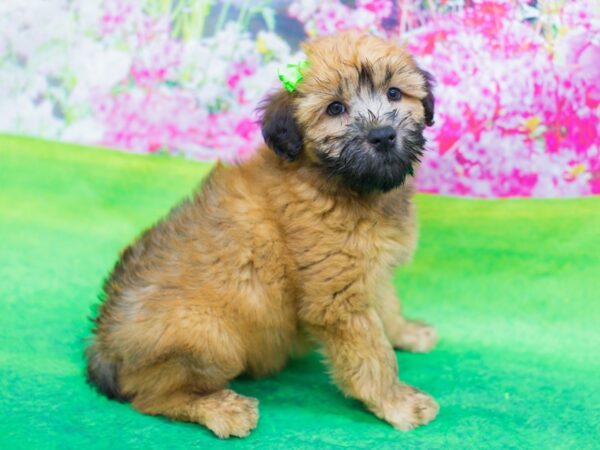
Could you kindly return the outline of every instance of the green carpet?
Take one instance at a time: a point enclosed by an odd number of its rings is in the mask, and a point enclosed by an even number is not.
[[[4,136],[0,140],[0,449],[164,448],[271,448],[468,449],[474,448],[591,449],[600,446],[600,198],[569,200],[522,200],[500,201],[459,199],[420,195],[421,243],[414,263],[397,274],[397,285],[408,315],[426,319],[437,326],[442,340],[432,354],[424,355],[397,353],[402,379],[432,394],[442,406],[437,421],[409,433],[399,433],[364,410],[358,402],[343,397],[329,381],[318,356],[312,355],[292,363],[281,375],[258,381],[235,381],[234,389],[260,399],[260,425],[248,439],[219,441],[202,427],[139,414],[128,405],[110,401],[93,392],[84,382],[82,350],[90,325],[87,319],[104,279],[120,249],[191,190],[209,167],[175,158],[121,154],[117,152]]]

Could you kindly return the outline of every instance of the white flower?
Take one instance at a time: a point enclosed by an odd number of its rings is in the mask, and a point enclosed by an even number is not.
[[[92,118],[84,118],[84,119],[76,121],[66,127],[62,134],[61,138],[67,141],[93,144],[101,141],[104,134],[104,124]]]
[[[318,0],[297,0],[292,2],[288,9],[290,15],[297,18],[300,22],[305,22],[311,18],[316,12],[323,2]]]
[[[262,45],[267,51],[281,60],[286,60],[290,52],[290,48],[286,41],[284,40],[278,35],[276,33],[260,31],[257,36],[257,41],[258,51],[262,53],[261,50]]]
[[[104,0],[86,0],[76,2],[74,6],[77,21],[81,29],[90,30],[97,28],[103,15],[104,4]]]
[[[263,66],[258,67],[256,72],[251,76],[243,79],[241,85],[246,95],[248,101],[255,104],[258,101],[270,90],[279,85],[277,70],[281,67],[281,63],[277,62],[271,62]]]
[[[56,118],[53,113],[53,105],[47,100],[37,101],[22,95],[7,101],[0,101],[0,130],[21,134],[43,136],[56,139],[60,137],[60,131],[63,125],[62,121]]]
[[[127,77],[132,61],[131,55],[123,51],[105,48],[102,44],[91,41],[85,41],[72,52],[70,56],[70,72],[77,77],[78,86],[82,85],[86,89],[99,89],[103,91],[107,91]]]

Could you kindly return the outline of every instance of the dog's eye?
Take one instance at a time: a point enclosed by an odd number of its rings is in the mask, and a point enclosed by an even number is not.
[[[401,90],[395,87],[390,87],[387,92],[387,96],[390,101],[397,101],[401,99],[402,95]]]
[[[345,105],[340,102],[336,101],[328,105],[327,110],[327,114],[331,116],[337,116],[344,113],[346,110]]]

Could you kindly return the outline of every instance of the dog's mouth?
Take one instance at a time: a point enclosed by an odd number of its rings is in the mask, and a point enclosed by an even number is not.
[[[318,154],[323,165],[330,175],[339,177],[346,186],[359,193],[387,192],[402,185],[408,177],[414,175],[414,166],[419,162],[424,150],[425,142],[422,125],[412,124],[414,126],[397,128],[398,136],[395,145],[385,151],[379,151],[373,148],[364,137],[365,134],[350,136],[343,143],[338,155],[334,157],[328,154]]]

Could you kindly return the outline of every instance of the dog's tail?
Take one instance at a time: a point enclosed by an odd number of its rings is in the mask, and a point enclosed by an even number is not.
[[[89,383],[95,387],[98,391],[109,398],[122,402],[126,402],[131,399],[122,393],[119,384],[118,375],[120,364],[109,360],[98,349],[96,342],[92,342],[86,350],[85,354],[87,361],[87,378]]]

